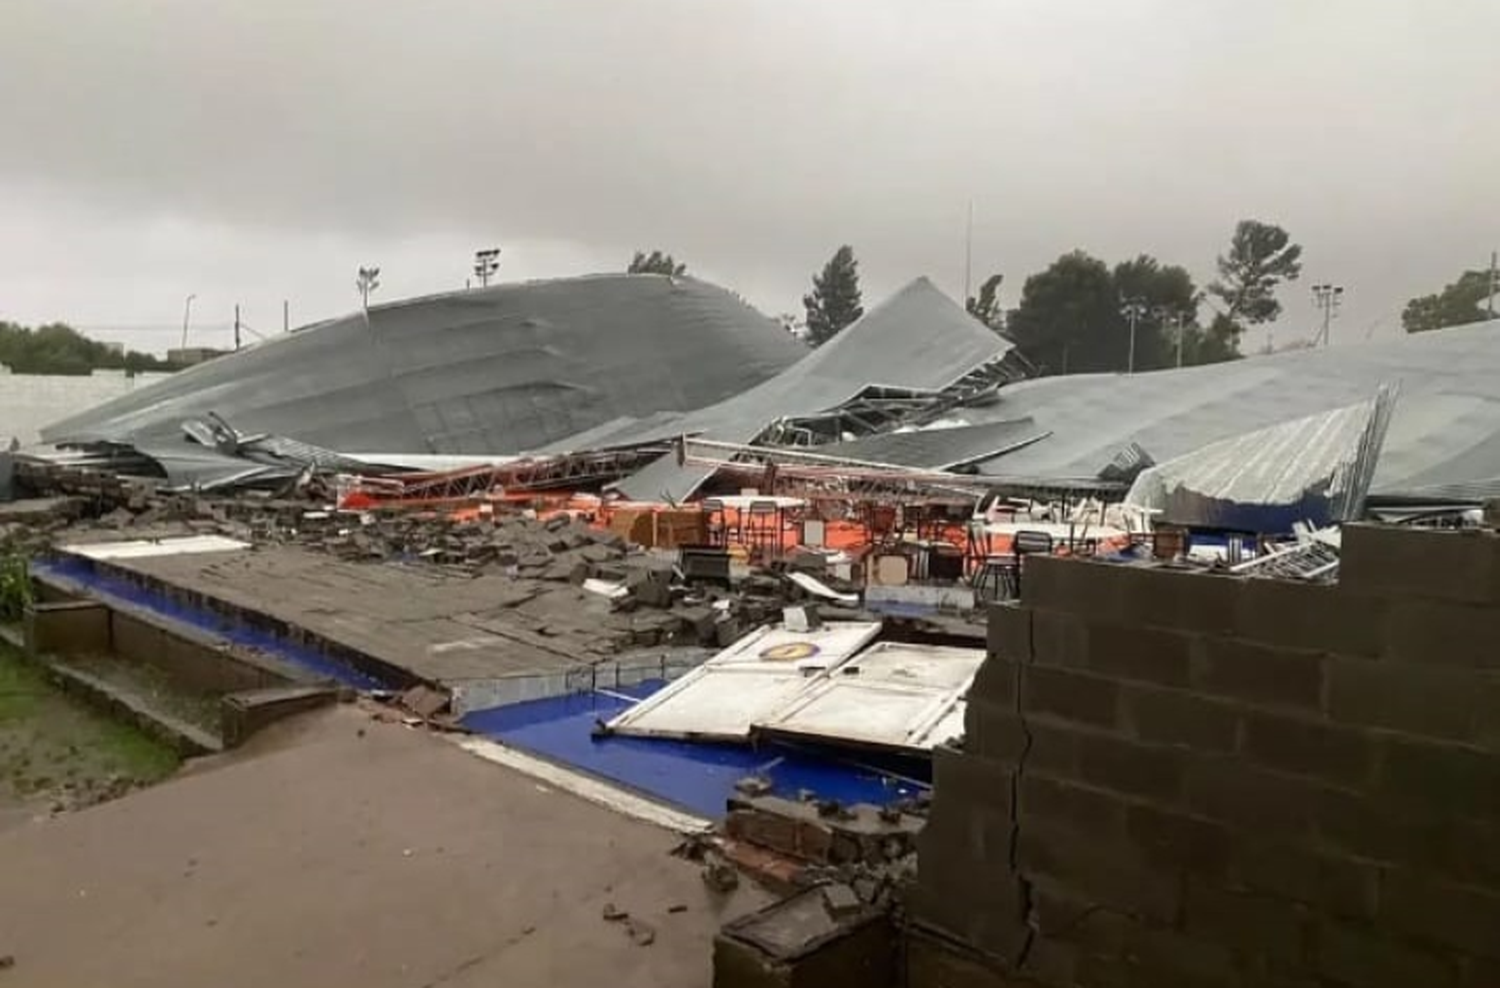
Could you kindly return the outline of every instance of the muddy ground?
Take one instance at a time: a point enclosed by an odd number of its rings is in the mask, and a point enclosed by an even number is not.
[[[174,751],[129,725],[119,723],[56,689],[38,668],[7,647],[0,644],[0,831],[42,816],[95,804],[168,777],[181,763]]]

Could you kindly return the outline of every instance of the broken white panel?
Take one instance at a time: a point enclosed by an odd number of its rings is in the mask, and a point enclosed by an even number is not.
[[[61,552],[96,560],[103,561],[244,550],[250,548],[249,543],[214,535],[198,536],[145,540],[76,544],[61,547]]]
[[[794,632],[782,627],[765,627],[749,634],[692,671],[607,723],[607,731],[628,735],[734,741],[748,739],[753,724],[776,711],[807,687],[809,679],[839,667],[877,636],[882,626],[877,622],[832,622],[806,632]]]
[[[860,601],[858,594],[838,592],[809,574],[798,571],[791,571],[786,574],[788,579],[803,590],[817,597],[842,604],[853,605],[858,605]]]
[[[882,642],[817,679],[783,707],[756,725],[756,730],[836,744],[853,744],[899,750],[925,751],[962,732],[962,701],[985,655],[983,650]]]

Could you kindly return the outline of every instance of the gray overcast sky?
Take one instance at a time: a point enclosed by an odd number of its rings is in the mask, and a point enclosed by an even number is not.
[[[1236,219],[1249,216],[1283,223],[1306,248],[1305,280],[1284,293],[1283,338],[1305,334],[1314,316],[1306,284],[1331,278],[1350,290],[1336,338],[1397,332],[1401,303],[1485,262],[1500,239],[1500,3],[1486,0],[798,0],[438,0],[402,4],[352,0],[0,0],[0,318],[106,324],[177,322],[186,293],[196,292],[195,321],[224,323],[237,300],[258,329],[278,327],[283,297],[300,323],[352,308],[354,268],[379,262],[385,299],[461,286],[474,247],[504,246],[502,277],[525,278],[620,268],[634,248],[661,246],[770,313],[797,310],[810,274],[842,241],[856,246],[869,303],[921,273],[961,293],[965,202],[975,200],[975,277],[1005,271],[1004,301],[1013,305],[1025,277],[1076,246],[1113,261],[1145,250],[1207,279]],[[134,340],[161,349],[171,334]]]

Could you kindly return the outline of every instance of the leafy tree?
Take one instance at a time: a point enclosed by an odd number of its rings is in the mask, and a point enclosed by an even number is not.
[[[671,254],[665,254],[659,250],[652,250],[649,255],[641,251],[636,251],[627,269],[628,274],[658,274],[672,276],[683,276],[686,272],[686,263],[677,263]]]
[[[1271,321],[1281,313],[1281,305],[1274,294],[1281,281],[1295,281],[1301,273],[1301,246],[1291,242],[1288,234],[1282,227],[1253,220],[1241,220],[1232,235],[1229,253],[1217,258],[1218,279],[1208,286],[1208,294],[1219,301],[1222,321],[1216,319],[1218,345],[1229,342],[1233,353],[1238,354],[1239,337],[1247,327]]]
[[[1482,320],[1487,317],[1486,303],[1492,293],[1491,277],[1488,271],[1469,270],[1464,272],[1456,281],[1444,287],[1441,292],[1411,299],[1404,308],[1402,315],[1403,326],[1408,333],[1424,332]]]
[[[965,307],[968,312],[987,326],[998,331],[1003,328],[1005,314],[999,303],[998,294],[1004,276],[998,272],[990,276],[981,284],[978,296],[971,296],[966,299]]]
[[[862,301],[858,273],[858,263],[849,244],[839,248],[820,273],[813,276],[813,291],[803,297],[809,341],[815,346],[820,346],[863,315]]]
[[[1044,271],[1028,277],[1023,286],[1020,303],[1008,322],[1008,332],[1029,359],[1045,372],[1062,373],[1123,369],[1129,341],[1121,329],[1123,322],[1111,273],[1104,262],[1078,249],[1059,258]]]
[[[38,374],[86,375],[95,369],[122,369],[130,372],[174,370],[172,365],[151,355],[135,351],[121,352],[97,341],[88,339],[69,326],[58,323],[41,326],[35,329],[0,321],[0,363],[17,373]]]

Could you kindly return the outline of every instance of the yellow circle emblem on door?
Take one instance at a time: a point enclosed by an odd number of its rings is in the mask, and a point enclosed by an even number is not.
[[[820,648],[816,645],[808,642],[791,642],[775,645],[767,648],[758,653],[761,659],[769,661],[793,661],[808,658],[818,654]]]

